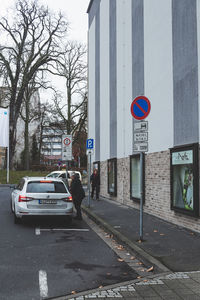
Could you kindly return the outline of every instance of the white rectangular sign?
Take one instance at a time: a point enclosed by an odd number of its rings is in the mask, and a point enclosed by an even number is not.
[[[139,142],[148,141],[148,133],[146,132],[137,132],[139,133],[134,133],[134,142]]]
[[[176,152],[172,153],[172,165],[177,165],[188,164],[192,164],[193,162],[193,150],[187,150],[189,151],[184,151]]]
[[[142,121],[140,122],[134,122],[134,131],[141,131],[139,132],[143,131],[141,132],[146,131],[148,130],[148,121]]]
[[[87,149],[86,152],[87,155],[91,154],[91,156],[94,152],[94,150],[92,149]]]
[[[137,142],[139,143],[134,143],[133,151],[136,152],[148,152],[148,142]]]
[[[9,147],[9,109],[7,108],[0,108],[0,147]]]
[[[65,161],[71,161],[72,159],[72,135],[62,135],[62,160]]]

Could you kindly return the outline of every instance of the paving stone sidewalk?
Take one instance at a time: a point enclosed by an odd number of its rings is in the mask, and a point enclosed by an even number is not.
[[[144,299],[153,300],[162,300],[160,299],[169,300],[183,299],[186,300],[200,300],[200,271],[195,271],[193,272],[179,272],[173,273],[166,275],[160,275],[153,278],[143,279],[139,281],[137,280],[124,284],[123,283],[91,291],[92,292],[86,292],[75,295],[70,295],[58,298],[55,299],[59,300],[78,300],[97,299],[101,300],[109,298],[110,300],[118,298],[129,300],[140,300]]]

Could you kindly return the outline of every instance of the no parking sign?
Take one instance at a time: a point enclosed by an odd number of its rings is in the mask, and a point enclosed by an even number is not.
[[[132,101],[131,108],[131,113],[135,120],[134,124],[133,145],[133,152],[147,152],[148,150],[148,121],[141,121],[143,120],[149,115],[151,108],[151,104],[148,98],[144,96],[138,96]]]
[[[71,161],[72,159],[72,135],[62,135],[62,160],[65,161]]]
[[[151,105],[149,99],[147,97],[143,96],[137,96],[133,101],[131,105],[131,113],[134,118],[138,120],[142,120],[146,118],[149,114],[151,109]]]

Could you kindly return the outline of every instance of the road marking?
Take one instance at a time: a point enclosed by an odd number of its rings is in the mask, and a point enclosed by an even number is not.
[[[64,229],[60,228],[51,228],[53,229],[49,228],[51,229],[40,229],[40,231],[77,231],[82,232],[80,231],[84,232],[88,232],[90,230],[88,229],[72,229],[74,228],[69,229],[63,228]]]
[[[45,232],[60,231],[69,231],[84,232],[88,232],[91,230],[87,229],[74,229],[76,228],[72,229],[74,228],[69,229],[63,228],[54,228],[50,229],[52,228],[47,229],[43,228],[44,229],[39,228],[35,228],[35,235],[40,235],[42,231]]]
[[[40,235],[40,228],[35,228],[35,233],[36,235]]]
[[[46,271],[42,270],[40,270],[39,273],[39,283],[40,293],[40,297],[43,298],[48,297],[48,290],[47,279],[47,275]]]

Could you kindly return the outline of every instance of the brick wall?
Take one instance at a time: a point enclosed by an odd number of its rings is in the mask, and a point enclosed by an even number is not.
[[[200,218],[196,218],[188,216],[172,211],[170,207],[171,203],[170,194],[170,150],[154,153],[149,154],[145,156],[145,199],[144,212],[153,215],[170,222],[187,228],[193,230],[200,232]],[[139,203],[135,202],[130,199],[130,159],[128,156],[127,158],[117,159],[117,197],[110,196],[107,192],[107,161],[101,162],[101,187],[100,192],[101,196],[111,199],[132,207],[139,209]]]

